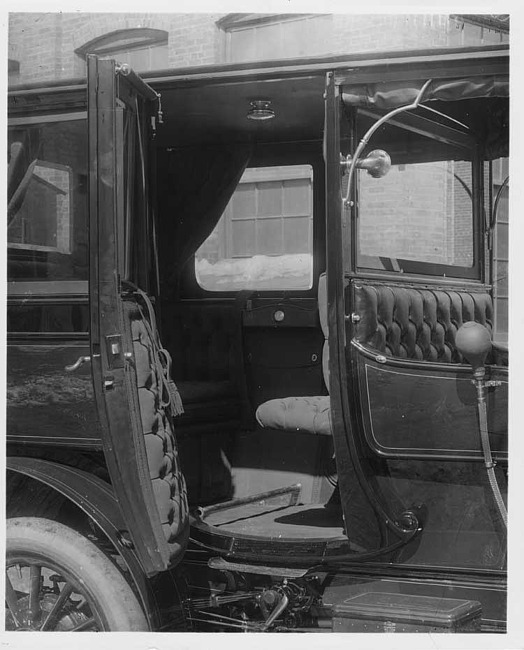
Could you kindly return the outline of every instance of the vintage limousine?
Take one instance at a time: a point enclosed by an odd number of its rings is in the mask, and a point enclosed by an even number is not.
[[[491,46],[160,71],[142,79],[126,65],[89,56],[88,79],[46,86],[19,87],[9,93],[6,630],[129,630],[361,632],[502,632],[506,627],[508,353],[504,337],[503,238],[507,220],[509,101],[508,49]]]

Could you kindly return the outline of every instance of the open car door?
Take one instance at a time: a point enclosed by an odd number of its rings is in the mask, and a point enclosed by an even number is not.
[[[123,544],[133,544],[149,576],[175,564],[182,556],[188,539],[189,523],[185,481],[181,473],[173,427],[173,418],[181,409],[176,391],[169,377],[169,360],[159,341],[152,302],[149,296],[155,269],[154,236],[148,189],[147,156],[150,140],[151,116],[158,103],[158,95],[126,66],[117,67],[114,61],[89,56],[88,62],[90,253],[91,360],[96,399],[103,432],[104,450],[112,484],[128,526],[127,531],[121,531]]]
[[[328,77],[326,89],[326,134],[328,289],[330,336],[330,395],[339,484],[347,529],[356,533],[360,545],[396,551],[394,562],[464,570],[471,566],[497,572],[502,583],[506,560],[507,428],[507,361],[490,342],[493,325],[493,293],[484,264],[485,202],[483,179],[489,179],[489,162],[507,156],[508,66],[506,53],[488,49],[482,56],[429,53],[396,70],[390,64],[359,76],[353,71]],[[466,325],[481,331],[487,346],[483,357],[460,343]],[[446,247],[431,226],[438,218],[423,209],[427,197],[442,206],[438,217],[453,245]],[[366,501],[372,506],[377,524],[363,532],[362,521]],[[477,399],[472,379],[486,373],[488,394]],[[388,165],[376,166],[387,150],[391,155]],[[359,509],[356,494],[364,504]]]

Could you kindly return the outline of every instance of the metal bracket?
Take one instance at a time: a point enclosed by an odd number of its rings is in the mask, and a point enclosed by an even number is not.
[[[490,380],[484,382],[484,386],[489,388],[490,387],[498,387],[502,385],[502,381],[498,380]]]

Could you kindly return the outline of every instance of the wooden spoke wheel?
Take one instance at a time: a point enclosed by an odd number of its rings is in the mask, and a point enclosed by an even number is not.
[[[119,570],[107,556],[89,540],[75,531],[59,523],[44,519],[23,517],[8,520],[6,539],[6,585],[5,589],[6,611],[5,628],[9,631],[105,631],[148,630],[147,620],[133,591]]]

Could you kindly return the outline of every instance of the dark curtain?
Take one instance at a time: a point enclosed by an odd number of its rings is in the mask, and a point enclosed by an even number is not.
[[[250,151],[248,146],[210,146],[160,151],[158,155],[157,182],[159,201],[159,250],[162,272],[162,280],[170,285],[172,291],[178,282],[180,271],[211,233],[222,215],[248,163]]]

